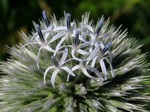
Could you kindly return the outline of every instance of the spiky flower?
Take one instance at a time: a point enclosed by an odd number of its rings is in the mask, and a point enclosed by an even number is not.
[[[89,12],[82,16],[81,22],[77,21],[72,21],[70,13],[65,14],[65,18],[57,21],[54,15],[51,20],[48,19],[45,12],[43,12],[43,20],[38,24],[34,23],[35,29],[30,36],[23,33],[20,34],[25,42],[20,45],[10,48],[11,58],[6,62],[1,62],[0,68],[3,74],[0,80],[0,112],[100,112],[146,112],[145,106],[150,99],[149,97],[145,95],[143,91],[145,87],[142,82],[146,80],[148,71],[148,65],[145,60],[145,54],[141,54],[139,45],[136,45],[136,40],[127,37],[127,32],[113,26],[109,26],[109,20],[105,21],[103,16],[95,26],[94,22],[89,20]]]

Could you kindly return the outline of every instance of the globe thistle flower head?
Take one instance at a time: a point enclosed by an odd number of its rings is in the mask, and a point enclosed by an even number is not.
[[[71,14],[67,13],[64,14],[64,18],[58,21],[54,15],[51,19],[48,19],[45,11],[42,12],[43,20],[39,24],[33,23],[35,27],[35,31],[33,31],[31,35],[28,35],[21,33],[24,42],[17,46],[12,47],[9,51],[12,57],[6,62],[1,62],[0,69],[3,74],[4,74],[0,80],[0,104],[1,112],[17,112],[15,111],[24,112],[64,112],[95,112],[99,111],[106,112],[132,112],[137,111],[142,112],[146,112],[145,106],[150,99],[143,91],[145,86],[142,82],[146,80],[148,76],[147,75],[149,71],[148,67],[149,65],[145,61],[145,54],[141,54],[139,49],[141,45],[137,45],[135,39],[128,38],[127,32],[113,26],[109,26],[109,20],[105,21],[103,15],[96,25],[89,18],[89,12],[82,16],[81,22],[72,21]]]

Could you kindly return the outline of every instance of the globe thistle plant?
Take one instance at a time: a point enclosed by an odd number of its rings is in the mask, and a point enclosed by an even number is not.
[[[81,18],[81,22],[76,20],[72,20],[71,14],[65,13],[63,18],[58,21],[54,15],[50,20],[47,16],[44,10],[43,12],[43,20],[38,24],[33,22],[35,29],[31,34],[20,33],[24,41],[20,45],[12,47],[9,50],[11,57],[7,62],[1,62],[0,68],[2,75],[0,79],[0,112],[144,112],[148,111],[144,108],[150,99],[144,92],[147,86],[143,83],[148,77],[148,64],[145,59],[145,54],[141,54],[140,49],[141,46],[137,44],[136,40],[132,38],[128,38],[127,31],[121,31],[120,27],[118,28],[109,25],[109,19],[105,21],[103,15],[95,25],[89,18],[89,13],[85,13]]]

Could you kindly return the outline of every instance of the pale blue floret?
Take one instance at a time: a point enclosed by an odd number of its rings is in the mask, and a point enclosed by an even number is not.
[[[81,70],[79,71],[83,72],[83,74],[90,78],[97,80],[98,78],[98,80],[102,80],[103,79],[100,73],[97,69],[86,64],[86,60],[82,60],[79,65],[77,65],[71,68],[73,69],[71,69],[72,71]],[[97,77],[95,77],[89,74],[90,73],[86,70],[89,70],[95,73],[96,76],[97,74]]]
[[[40,47],[38,51],[38,53],[36,59],[36,63],[38,70],[39,68],[39,60],[40,54],[42,49],[52,52],[56,51],[53,49],[48,45],[46,39],[45,41],[45,37],[42,32],[39,25],[36,25],[37,35],[33,35],[32,39],[33,37],[34,39],[33,40],[23,45],[22,48],[28,45],[38,44]]]
[[[51,70],[53,70],[53,72],[51,76],[51,83],[54,88],[55,79],[59,72],[63,70],[69,74],[70,75],[75,76],[75,75],[71,69],[66,66],[65,65],[66,61],[67,62],[66,58],[67,60],[68,51],[66,47],[64,54],[63,52],[62,58],[58,61],[55,56],[52,56],[51,59],[53,63],[53,65],[48,67],[45,71],[44,76],[44,86],[46,83],[46,77],[47,73]]]
[[[78,27],[75,22],[71,22],[71,16],[68,12],[65,16],[65,20],[63,25],[62,23],[62,26],[57,26],[57,24],[51,24],[47,17],[46,13],[47,12],[43,11],[43,15],[44,23],[46,24],[47,28],[40,29],[40,25],[35,25],[36,27],[36,32],[31,39],[34,41],[29,42],[23,46],[25,46],[31,44],[37,44],[40,46],[38,50],[38,53],[36,59],[36,64],[39,70],[39,59],[41,52],[42,48],[43,49],[52,53],[51,59],[53,64],[47,67],[47,68],[44,73],[44,86],[46,83],[46,77],[48,73],[48,72],[52,70],[51,79],[51,83],[54,88],[56,76],[62,71],[66,71],[68,76],[66,81],[70,81],[69,80],[70,75],[75,76],[80,74],[75,75],[75,71],[79,70],[79,73],[83,74],[88,77],[92,79],[101,81],[109,79],[108,78],[110,73],[113,78],[114,74],[114,73],[112,65],[109,59],[107,59],[109,53],[108,53],[112,43],[110,40],[105,46],[101,40],[101,39],[109,36],[109,32],[101,34],[104,20],[102,17],[100,21],[95,32],[93,28],[90,23],[89,25],[88,22],[85,17],[84,20],[80,25],[82,26]],[[110,70],[108,71],[106,67],[105,62],[107,62],[109,66]],[[96,66],[97,66],[98,64],[101,70],[100,72]],[[72,43],[68,43],[71,39]],[[49,47],[53,44],[53,48]],[[54,36],[49,34],[54,33]],[[55,19],[53,20],[57,23]],[[77,63],[73,62],[76,61]]]

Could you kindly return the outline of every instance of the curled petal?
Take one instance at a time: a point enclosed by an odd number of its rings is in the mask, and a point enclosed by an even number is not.
[[[36,58],[36,63],[38,70],[39,68],[39,59],[42,48],[43,49],[47,50],[51,52],[54,52],[54,50],[48,46],[43,46],[39,48],[37,57]]]
[[[74,71],[78,69],[82,70],[80,71],[82,72],[88,77],[93,79],[97,79],[96,78],[90,75],[85,68],[80,65],[77,65],[75,66],[70,70]]]
[[[70,70],[74,71],[82,67],[79,65],[77,65],[71,68],[73,69]]]
[[[94,32],[92,27],[90,25],[84,24],[84,27],[89,31],[91,32],[89,33],[93,33]]]
[[[65,33],[63,30],[62,32],[60,32],[54,36],[53,37],[48,44],[52,43],[54,41],[62,37]]]
[[[95,36],[92,34],[90,34],[91,40],[91,45],[94,45],[96,41],[96,36]]]
[[[36,63],[38,70],[39,68],[39,59],[41,50],[45,48],[41,47],[40,47],[38,51],[38,54],[36,58]]]
[[[55,85],[54,87],[55,80],[57,75],[60,70],[58,69],[57,69],[53,71],[51,78],[51,83],[54,89]]]
[[[105,58],[101,58],[103,59],[99,59],[101,60],[99,61],[102,71],[105,76],[104,75],[105,79],[107,79],[107,75],[108,75],[106,67],[104,61]]]
[[[112,65],[108,59],[106,58],[104,58],[108,63],[110,67],[111,71],[111,74],[113,78],[114,76],[114,71]]]
[[[80,54],[85,55],[90,55],[88,54],[90,53],[83,50],[79,49],[76,51]]]
[[[85,35],[81,34],[82,35],[78,38],[83,42],[86,43],[87,41],[85,37]]]
[[[65,48],[65,49],[60,61],[60,66],[65,63],[66,58],[67,60],[68,52],[68,48]]]
[[[66,30],[67,28],[63,26],[58,26],[60,27],[56,27],[52,30],[55,31]]]
[[[69,80],[70,74],[68,74],[67,79],[67,83]]]
[[[84,43],[83,43],[77,46],[79,47],[77,48],[81,48],[79,49],[84,48],[90,45],[90,42],[86,42]]]
[[[90,66],[86,68],[91,71],[97,75],[98,77],[98,79],[102,80],[103,78],[101,74],[96,68],[92,67],[91,68]]]
[[[45,30],[43,30],[43,34],[45,34],[44,37],[46,41],[47,39],[50,35],[50,32],[52,32],[52,28],[54,27],[50,26]]]
[[[87,62],[90,62],[97,54],[99,50],[99,44],[91,53],[87,59]]]
[[[92,59],[91,67],[94,67],[97,59],[98,57],[97,56]]]
[[[89,74],[85,68],[82,68],[81,71],[88,77],[94,79],[98,79],[94,77]]]
[[[81,61],[83,60],[75,56],[76,51],[74,49],[73,51],[72,49],[71,54],[74,60]]]
[[[65,41],[66,37],[63,37],[57,45],[55,50],[54,55],[55,56],[61,47],[62,43]]]
[[[50,70],[55,68],[55,66],[52,66],[48,67],[44,73],[44,86],[46,83],[46,76],[49,71]]]
[[[47,45],[42,47],[46,48],[45,49],[51,52],[55,52],[56,51],[49,46]]]
[[[63,66],[63,67],[60,68],[64,70],[65,70],[65,71],[73,76],[75,76],[75,75],[67,66]]]
[[[64,70],[68,73],[67,80],[68,82],[69,80],[70,75],[75,76],[75,75],[72,70],[71,70],[67,67],[65,66],[60,68]]]

